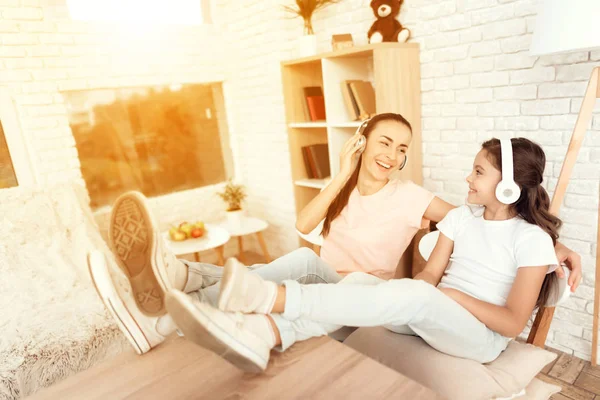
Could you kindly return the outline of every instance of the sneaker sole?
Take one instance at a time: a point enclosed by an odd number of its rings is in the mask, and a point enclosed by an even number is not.
[[[141,355],[151,350],[151,346],[135,320],[123,303],[114,288],[112,279],[108,271],[104,255],[100,252],[95,252],[88,254],[87,260],[88,268],[92,281],[98,295],[124,335],[138,354]]]
[[[109,234],[110,244],[118,264],[130,280],[135,300],[141,312],[148,316],[162,316],[165,312],[165,304],[164,297],[168,289],[162,280],[157,278],[154,258],[156,251],[156,236],[151,216],[145,206],[145,198],[140,194],[132,192],[123,195],[116,200],[111,215]]]
[[[171,291],[167,294],[166,301],[169,312],[178,327],[184,334],[185,338],[218,355],[240,369],[252,373],[260,373],[265,370],[268,362],[234,338],[226,331],[213,322],[202,310],[196,307],[182,292],[176,291]]]

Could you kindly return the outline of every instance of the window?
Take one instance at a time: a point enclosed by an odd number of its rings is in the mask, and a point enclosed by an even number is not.
[[[27,138],[22,133],[15,106],[11,96],[6,88],[0,86],[0,189],[18,186],[30,186],[36,184],[36,178],[35,167],[31,159]]]
[[[91,198],[91,205],[95,208],[111,204],[124,191],[137,190],[151,197],[223,182],[232,176],[232,165],[221,84],[190,84],[162,87],[98,90],[63,93],[68,109],[71,128],[74,135],[81,165],[81,170]]]
[[[6,139],[2,125],[2,121],[0,121],[0,189],[8,188],[13,187],[18,185],[17,179],[12,160],[9,152],[7,143]]]
[[[196,25],[210,22],[208,0],[109,0],[67,0],[67,5],[72,19],[87,21],[156,23]]]

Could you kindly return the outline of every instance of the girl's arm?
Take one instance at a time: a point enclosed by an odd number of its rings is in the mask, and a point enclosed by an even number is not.
[[[558,241],[555,248],[557,256],[560,263],[564,262],[571,271],[568,282],[572,292],[575,292],[582,279],[581,257],[576,253],[559,242]],[[450,210],[456,207],[435,196],[434,198],[424,213],[424,218],[436,222],[438,222],[442,220]],[[565,274],[560,266],[555,271],[559,278],[562,278]]]
[[[445,293],[456,301],[470,312],[490,329],[507,337],[516,337],[523,331],[533,311],[545,276],[549,267],[545,266],[537,267],[524,267],[518,269],[517,275],[510,292],[505,306],[499,306],[479,300],[460,291],[453,289],[440,289]]]
[[[438,197],[434,197],[434,198],[429,205],[424,214],[424,218],[434,222],[438,222],[442,220],[450,210],[451,210],[457,207],[443,200]]]
[[[413,278],[419,280],[423,280],[435,286],[437,286],[442,277],[447,266],[451,255],[452,254],[454,242],[440,232],[438,240],[435,247],[430,256],[424,269]]]

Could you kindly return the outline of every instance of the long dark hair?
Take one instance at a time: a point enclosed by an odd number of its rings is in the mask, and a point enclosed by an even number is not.
[[[331,223],[342,211],[347,204],[350,196],[357,184],[359,174],[361,167],[362,153],[359,158],[357,167],[351,176],[328,208],[324,222],[322,233],[323,237],[326,237],[330,231]],[[412,134],[412,128],[410,124],[402,115],[395,113],[383,113],[375,116],[370,119],[363,133],[363,135],[367,138],[379,122],[389,120],[403,124],[409,128]]]
[[[546,190],[542,187],[543,175],[546,163],[545,153],[539,145],[525,138],[515,138],[511,140],[513,152],[514,180],[521,189],[521,193],[517,202],[511,205],[513,211],[527,222],[537,225],[550,235],[555,246],[559,236],[558,232],[563,222],[557,217],[549,212],[550,204],[550,199]],[[482,147],[487,153],[487,158],[495,168],[501,171],[501,147],[499,139],[492,139],[483,143]],[[536,303],[536,307],[544,306],[547,302],[556,278],[555,274],[547,274],[545,278]]]

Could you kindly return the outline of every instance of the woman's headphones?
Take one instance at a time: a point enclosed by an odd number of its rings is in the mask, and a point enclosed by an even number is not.
[[[367,119],[359,126],[355,134],[360,136],[359,140],[357,142],[356,146],[360,148],[359,152],[361,153],[364,151],[366,142],[366,138],[363,134],[363,133],[368,125],[370,119]],[[401,170],[405,167],[407,162],[408,157],[405,153],[404,163],[400,166],[399,170]]]
[[[513,161],[513,152],[511,139],[500,139],[501,149],[501,157],[502,179],[498,184],[496,188],[496,198],[502,203],[507,205],[515,203],[520,198],[521,190],[514,180]]]

